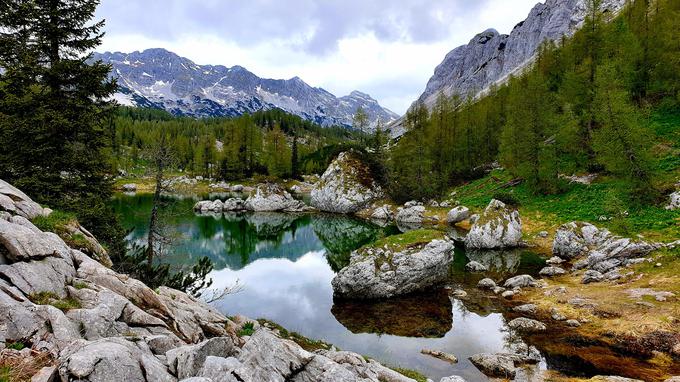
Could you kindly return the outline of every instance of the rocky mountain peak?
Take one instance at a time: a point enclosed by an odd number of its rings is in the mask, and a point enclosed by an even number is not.
[[[438,95],[442,93],[448,96],[456,94],[466,97],[476,97],[488,90],[491,85],[503,83],[512,75],[520,72],[524,68],[531,64],[541,44],[547,40],[557,41],[563,37],[572,35],[585,21],[587,10],[587,0],[546,0],[545,3],[539,3],[534,6],[526,19],[518,23],[509,35],[500,34],[494,29],[488,29],[472,38],[468,44],[456,48],[447,54],[441,64],[437,66],[424,91],[416,102],[423,102],[429,109],[433,106]],[[600,11],[616,13],[624,6],[626,0],[603,0]],[[393,135],[397,136],[404,132],[403,118],[390,125]]]
[[[114,98],[124,105],[162,108],[174,114],[197,117],[236,116],[257,111],[278,108],[324,126],[337,125],[351,127],[353,115],[359,106],[368,113],[371,126],[375,126],[378,120],[389,122],[399,118],[396,114],[381,106],[372,97],[360,92],[354,92],[349,96],[339,98],[324,89],[312,87],[296,76],[288,80],[267,79],[259,77],[242,66],[227,67],[219,65],[199,65],[188,59],[162,48],[154,48],[139,52],[126,53],[116,52],[96,53],[93,58],[111,64],[113,68],[111,76],[117,78],[121,88]]]

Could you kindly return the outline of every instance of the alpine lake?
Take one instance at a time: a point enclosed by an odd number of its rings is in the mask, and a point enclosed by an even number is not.
[[[511,332],[505,324],[517,316],[504,299],[478,289],[475,284],[484,277],[502,280],[518,274],[536,275],[545,264],[544,258],[529,250],[466,252],[458,242],[446,286],[424,293],[382,301],[350,301],[334,299],[331,282],[336,272],[349,263],[351,252],[382,237],[401,233],[400,229],[392,225],[382,227],[357,218],[319,213],[307,214],[261,213],[200,215],[192,211],[198,197],[167,196],[162,210],[163,222],[167,231],[172,233],[174,244],[162,260],[179,268],[189,265],[206,255],[214,262],[211,289],[229,287],[238,283],[240,290],[211,304],[227,316],[241,314],[251,318],[264,318],[309,338],[330,343],[340,349],[352,351],[377,360],[387,366],[414,369],[436,381],[445,376],[458,375],[469,381],[488,381],[467,358],[475,354],[515,351],[527,352],[530,347],[541,352],[541,368],[555,369],[568,375],[589,376],[617,370],[596,370],[580,357],[551,354],[552,346],[564,333],[527,337]],[[119,194],[111,201],[126,228],[133,229],[127,238],[131,241],[145,241],[152,202],[152,194]],[[454,354],[460,362],[454,364],[420,353],[424,349]],[[491,271],[480,274],[465,272],[465,265],[472,259],[486,265]],[[235,196],[226,194],[201,195],[201,200]],[[466,290],[467,297],[452,297],[451,290]],[[451,230],[448,236],[459,237],[460,233]]]

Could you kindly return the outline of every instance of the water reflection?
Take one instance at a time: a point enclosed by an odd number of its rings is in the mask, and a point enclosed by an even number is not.
[[[216,270],[211,274],[215,287],[232,286],[238,279],[245,288],[242,292],[229,296],[215,305],[226,314],[237,314],[270,319],[306,336],[327,341],[339,347],[375,358],[386,364],[416,369],[438,381],[441,377],[458,374],[470,381],[487,380],[466,358],[479,352],[495,352],[507,350],[509,342],[504,336],[505,321],[500,301],[477,290],[475,286],[481,275],[463,272],[469,259],[463,251],[457,248],[448,283],[451,288],[463,288],[469,296],[459,299],[451,298],[445,289],[387,301],[369,302],[334,301],[331,281],[336,271],[345,266],[352,251],[383,236],[398,233],[399,228],[389,225],[382,227],[358,219],[333,215],[280,214],[276,213],[195,215],[192,210],[195,199],[174,200],[164,211],[164,219],[181,237],[173,251],[163,260],[180,266],[206,255],[214,261]],[[507,254],[471,254],[476,260],[492,266],[495,279],[516,272],[536,273],[540,268],[541,258],[526,252]],[[129,240],[142,240],[146,234],[146,224],[151,206],[151,196],[138,195],[133,197],[121,196],[112,202],[126,226],[134,227]],[[454,365],[420,354],[421,349],[439,350],[457,355],[460,363]]]

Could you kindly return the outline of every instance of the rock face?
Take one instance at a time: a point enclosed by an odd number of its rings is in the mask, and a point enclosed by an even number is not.
[[[311,192],[311,205],[322,211],[345,214],[355,213],[364,208],[372,202],[383,197],[383,192],[380,187],[373,179],[367,165],[355,158],[355,154],[348,152],[342,152],[329,166]]]
[[[453,252],[453,245],[450,241],[442,240],[435,240],[420,248],[403,250],[399,252],[395,252],[381,248],[371,248],[353,252],[351,258],[350,265],[343,269],[334,277],[332,284],[335,295],[343,298],[366,299],[388,298],[427,289],[441,282],[446,279],[448,267],[452,260]]]
[[[21,191],[4,181],[0,179],[0,211],[5,211],[11,214],[21,216],[28,219],[33,219],[39,216],[47,216],[51,211],[42,207]]]
[[[521,244],[522,232],[522,226],[519,214],[516,210],[512,211],[502,202],[497,200],[492,200],[478,220],[473,225],[465,240],[466,248],[479,249],[495,249],[516,247]]]
[[[532,64],[539,47],[547,40],[557,41],[564,36],[569,36],[579,29],[586,17],[587,0],[548,0],[544,3],[537,3],[525,20],[517,24],[509,35],[501,35],[493,28],[478,34],[466,45],[461,46],[448,53],[441,64],[437,68],[417,102],[421,102],[431,109],[440,93],[450,96],[456,94],[464,98],[484,93],[493,84],[503,83],[512,75],[520,74],[523,69]],[[626,0],[604,0],[601,9],[614,14],[624,6]],[[402,118],[390,126],[393,136],[399,136],[404,130]]]
[[[41,231],[22,216],[26,209],[0,213],[0,250],[4,264],[0,265],[0,342],[5,343],[21,342],[34,351],[44,352],[55,360],[59,376],[54,376],[54,370],[46,376],[66,381],[82,380],[95,382],[116,381],[146,382],[188,380],[209,382],[224,381],[382,381],[415,382],[373,361],[368,361],[355,353],[328,351],[308,352],[294,342],[282,338],[268,328],[255,326],[255,333],[249,337],[239,337],[238,333],[249,319],[237,317],[232,321],[206,304],[182,292],[164,287],[153,290],[139,281],[111,270],[82,252],[69,247],[56,235]]]
[[[149,49],[141,52],[125,53],[94,53],[93,60],[101,60],[114,66],[110,76],[119,79],[120,88],[114,97],[120,103],[126,106],[151,107],[164,109],[173,114],[196,117],[235,116],[277,108],[324,126],[351,126],[354,113],[359,106],[368,114],[371,128],[376,126],[378,119],[388,123],[399,116],[380,106],[378,102],[365,93],[354,91],[347,96],[337,97],[323,89],[312,87],[297,77],[286,80],[264,79],[239,66],[228,68],[218,65],[198,65],[190,60],[163,49]]]

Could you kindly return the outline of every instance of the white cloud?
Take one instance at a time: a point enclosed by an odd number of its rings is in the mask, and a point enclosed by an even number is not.
[[[355,0],[342,2],[302,0],[275,2],[260,0],[245,2],[207,1],[193,8],[184,0],[127,0],[104,0],[96,16],[107,18],[106,36],[99,50],[128,52],[158,47],[167,49],[201,64],[241,65],[261,77],[276,78],[300,77],[311,85],[325,88],[340,97],[356,89],[369,93],[383,105],[400,114],[419,96],[436,67],[450,50],[469,41],[475,34],[492,27],[507,34],[515,24],[524,19],[536,0],[486,0],[482,1],[442,0],[363,1]]]

